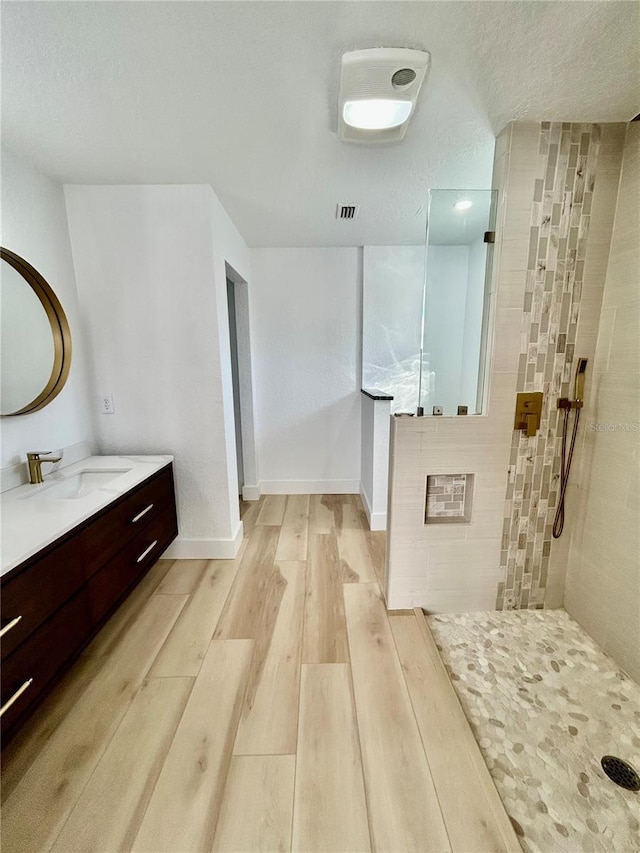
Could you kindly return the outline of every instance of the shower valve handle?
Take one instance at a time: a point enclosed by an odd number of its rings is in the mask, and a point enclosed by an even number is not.
[[[539,420],[537,414],[525,414],[526,428],[526,433],[527,437],[531,437],[535,436],[539,425]]]
[[[524,431],[528,437],[534,437],[540,427],[542,412],[543,392],[520,392],[517,394],[514,424],[514,429],[519,429]]]

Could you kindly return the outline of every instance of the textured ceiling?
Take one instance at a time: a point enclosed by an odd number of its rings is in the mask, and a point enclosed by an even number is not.
[[[494,135],[511,119],[621,122],[640,112],[640,79],[638,41],[639,4],[635,2],[54,2],[3,2],[2,39],[2,112],[4,141],[60,181],[83,183],[210,183],[250,246],[309,246],[413,243],[422,242],[427,189],[431,187],[483,188],[489,185]],[[347,145],[336,138],[336,104],[340,58],[343,51],[374,46],[404,46],[430,50],[433,62],[405,141],[383,147]],[[334,220],[337,202],[361,204],[360,218],[352,223]]]

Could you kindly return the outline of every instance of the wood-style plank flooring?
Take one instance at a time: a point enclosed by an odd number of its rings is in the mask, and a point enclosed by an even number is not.
[[[245,539],[236,560],[158,562],[134,591],[3,754],[2,850],[6,853],[154,853],[288,851],[344,851],[485,853],[520,849],[420,611],[387,614],[380,591],[384,557],[384,534],[370,532],[358,496],[270,496],[242,505]]]

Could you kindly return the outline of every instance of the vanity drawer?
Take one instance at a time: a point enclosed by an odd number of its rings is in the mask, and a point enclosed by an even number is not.
[[[87,600],[91,620],[95,623],[99,622],[125,594],[136,581],[159,557],[177,533],[177,524],[174,506],[169,506],[143,528],[108,564],[98,571],[87,586]]]
[[[1,605],[3,634],[1,641],[3,661],[85,582],[80,544],[76,536],[65,543],[43,557],[37,558],[14,578],[3,583]]]
[[[86,599],[82,590],[24,642],[15,652],[3,662],[1,676],[2,706],[24,688],[16,700],[3,714],[1,720],[2,734],[11,729],[69,660],[85,642],[91,631],[91,626]],[[31,678],[31,684],[24,689]]]
[[[123,547],[127,541],[133,539],[141,529],[161,514],[168,505],[174,504],[174,494],[172,466],[167,466],[139,488],[115,504],[111,505],[106,512],[92,522],[90,527],[83,533],[83,555],[86,577],[90,577]]]

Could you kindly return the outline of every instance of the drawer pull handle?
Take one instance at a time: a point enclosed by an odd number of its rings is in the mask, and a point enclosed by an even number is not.
[[[29,687],[33,681],[33,677],[24,682],[22,685],[4,705],[0,709],[0,717],[12,706]]]
[[[132,523],[136,523],[138,521],[147,513],[153,508],[154,504],[152,503],[151,503],[143,510],[135,516],[133,517],[131,521]]]
[[[22,618],[21,614],[13,619],[0,630],[0,638],[4,637],[9,631],[19,623]]]
[[[158,540],[154,540],[144,551],[137,559],[136,562],[139,563],[150,553],[157,544]]]

